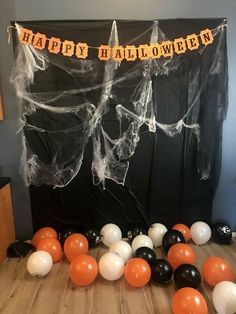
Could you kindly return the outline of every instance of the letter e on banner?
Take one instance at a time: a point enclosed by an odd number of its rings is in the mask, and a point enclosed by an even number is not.
[[[46,35],[39,33],[37,33],[34,35],[33,46],[37,49],[43,50],[45,48],[47,37],[46,39]]]
[[[32,31],[24,28],[23,27],[20,31],[19,39],[21,43],[26,44],[30,44],[32,43],[33,35],[34,35]]]
[[[51,37],[49,40],[48,49],[50,53],[57,54],[60,52],[61,44],[61,40],[59,38]]]
[[[178,38],[174,40],[174,45],[175,51],[177,54],[181,54],[186,52],[187,49],[185,39],[181,37],[182,38]]]
[[[193,50],[198,49],[199,45],[199,43],[198,36],[195,34],[190,34],[192,35],[188,35],[186,39],[188,49],[191,50]]]

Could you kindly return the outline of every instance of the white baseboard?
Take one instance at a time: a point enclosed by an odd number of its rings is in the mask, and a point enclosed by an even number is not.
[[[235,238],[236,236],[236,232],[232,232],[232,237]]]

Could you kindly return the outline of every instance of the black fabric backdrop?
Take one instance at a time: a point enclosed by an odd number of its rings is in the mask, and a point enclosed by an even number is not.
[[[156,133],[150,133],[144,126],[140,133],[140,141],[134,155],[130,161],[130,165],[125,185],[120,185],[110,180],[106,180],[106,189],[93,184],[91,172],[92,152],[91,140],[87,145],[82,166],[80,172],[68,186],[54,189],[47,185],[36,186],[30,185],[30,191],[32,212],[34,229],[44,226],[50,225],[59,230],[66,226],[76,226],[82,229],[89,225],[96,225],[100,226],[110,222],[117,223],[125,233],[130,225],[137,224],[148,225],[154,222],[160,222],[170,227],[174,224],[181,222],[189,225],[197,220],[211,222],[213,198],[220,174],[222,127],[227,108],[227,84],[228,80],[227,65],[226,36],[225,32],[220,47],[220,69],[214,73],[210,75],[198,102],[197,108],[187,118],[186,123],[199,122],[201,132],[199,150],[196,138],[191,129],[183,128],[182,132],[173,137],[168,136],[158,129]],[[215,57],[218,40],[217,35],[214,44],[208,46],[201,55],[198,51],[189,52],[181,56],[182,61],[176,70],[167,75],[158,76],[153,78],[153,96],[157,120],[163,123],[170,123],[180,120],[192,102],[191,91],[192,87],[200,86],[209,74],[211,63]],[[92,45],[97,46],[106,42],[113,21],[33,21],[31,22],[17,22],[26,28],[45,33],[48,37],[53,36],[77,41],[79,31],[81,42],[88,42]],[[192,33],[198,34],[204,28],[214,29],[225,19],[179,19],[177,20],[160,20],[159,25],[162,31],[171,39],[185,36]],[[126,42],[142,33],[151,25],[153,21],[118,21],[119,38],[121,44]],[[63,79],[63,73],[54,71],[50,75],[47,80],[36,75],[35,85],[30,88],[34,90],[65,88],[71,83]],[[46,148],[38,137],[37,131],[24,131],[31,148],[37,151],[38,155],[44,158]],[[104,124],[107,129],[112,135],[118,122],[115,116],[115,106],[110,102],[110,112],[105,117]],[[202,180],[198,169],[208,168],[209,164],[211,168],[208,180]],[[37,121],[41,119],[41,112],[33,117],[28,118]],[[145,43],[145,36],[138,40],[133,44]],[[50,147],[49,139],[45,137],[44,141]],[[126,62],[126,70],[131,64]],[[44,124],[50,124],[50,120],[46,120]]]

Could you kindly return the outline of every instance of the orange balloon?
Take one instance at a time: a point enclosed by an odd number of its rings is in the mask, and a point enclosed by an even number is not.
[[[42,239],[47,238],[57,238],[57,233],[53,228],[49,227],[45,227],[40,229],[39,229],[34,235],[31,241],[31,243],[35,246],[33,247],[37,247],[37,245]]]
[[[53,238],[45,238],[39,242],[37,246],[37,250],[42,250],[46,251],[52,256],[53,260],[53,262],[57,262],[61,260],[63,254],[61,245],[59,241],[57,239]]]
[[[169,249],[167,257],[168,261],[172,267],[174,269],[183,264],[194,264],[195,262],[195,255],[194,251],[189,245],[182,243],[178,243],[174,245]]]
[[[74,258],[78,255],[85,254],[87,254],[89,245],[88,246],[88,241],[86,237],[83,235],[78,233],[74,233],[67,238],[66,239],[64,243],[64,252],[67,258],[71,263],[73,259]]]
[[[202,269],[202,274],[204,279],[209,285],[214,286],[218,284],[219,282],[224,281],[233,281],[234,279],[234,271],[232,267],[227,260],[224,259],[220,257],[212,256],[206,259],[203,264]]]
[[[85,286],[90,284],[96,279],[98,272],[98,266],[96,260],[92,257],[88,255],[83,254],[75,257],[71,263],[69,269],[69,275],[72,281],[76,284],[80,286]]]
[[[144,259],[138,258],[133,258],[128,261],[125,267],[124,272],[124,276],[126,280],[131,286],[136,287],[142,287],[148,283],[151,277],[151,270],[149,265]]]
[[[188,242],[191,238],[191,234],[190,230],[186,225],[182,224],[177,224],[173,226],[172,229],[180,231],[182,233],[184,237],[186,242]]]
[[[208,314],[208,311],[207,304],[204,298],[200,292],[195,289],[187,287],[186,287],[177,291],[174,295],[172,299],[172,309],[174,314],[188,314],[192,313],[197,314]]]

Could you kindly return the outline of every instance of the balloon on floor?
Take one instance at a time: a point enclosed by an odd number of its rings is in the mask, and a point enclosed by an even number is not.
[[[53,260],[51,256],[48,252],[44,251],[37,251],[30,255],[30,256],[27,262],[27,269],[29,273],[33,276],[38,277],[42,277],[46,275],[51,271],[53,263]]]
[[[153,244],[151,239],[146,235],[138,235],[137,238],[136,236],[132,242],[132,248],[134,255],[136,251],[136,250],[141,247],[147,247],[151,249],[153,249]]]
[[[134,258],[130,260],[129,260],[125,267],[124,272],[124,276],[126,280],[129,284],[130,285],[134,287],[142,287],[146,285],[149,281],[151,277],[151,270],[149,264],[144,260],[140,258]]]
[[[151,275],[153,281],[159,284],[163,284],[168,282],[171,280],[173,272],[172,268],[168,261],[164,259],[157,259],[151,262],[150,261]]]
[[[109,250],[109,251],[117,254],[124,259],[124,261],[126,264],[128,260],[132,258],[132,249],[129,243],[123,240],[121,240],[117,242],[113,244],[112,244]]]
[[[39,242],[37,246],[37,250],[42,250],[46,251],[52,256],[54,264],[56,262],[59,262],[62,258],[63,254],[61,245],[59,241],[57,239],[53,238],[45,238]]]
[[[71,280],[77,285],[82,286],[86,286],[90,284],[96,279],[98,272],[98,266],[96,260],[91,256],[83,254],[76,256],[72,261],[69,268],[69,275]]]
[[[190,287],[196,289],[197,289],[200,287],[201,283],[201,275],[199,271],[194,265],[188,264],[182,264],[175,270],[174,275],[174,280],[175,284],[178,289],[186,287]]]
[[[32,244],[36,247],[37,247],[37,245],[42,239],[47,238],[57,238],[57,233],[53,228],[49,227],[46,227],[39,229],[34,235],[31,241]]]
[[[109,281],[114,281],[118,279],[123,275],[124,271],[124,266],[125,264],[124,259],[117,254],[112,252],[108,252],[103,255],[99,261],[98,265],[99,267],[99,272],[103,278]]]
[[[191,238],[191,234],[190,230],[186,225],[182,224],[177,224],[172,227],[173,230],[177,230],[181,232],[182,233],[184,237],[186,242],[188,242]]]
[[[127,234],[128,239],[131,243],[135,237],[139,235],[147,235],[147,233],[146,228],[145,228],[141,226],[135,226],[131,228],[130,229],[127,233]]]
[[[172,245],[168,252],[167,257],[168,261],[172,267],[174,269],[175,269],[182,264],[194,264],[196,259],[194,250],[188,245],[184,243],[179,243]]]
[[[162,244],[165,254],[167,254],[169,250],[174,244],[181,243],[185,243],[185,241],[184,237],[180,231],[176,230],[170,230],[166,232],[163,237]]]
[[[67,258],[71,263],[73,259],[74,258],[78,255],[85,254],[87,254],[89,245],[88,244],[87,238],[83,235],[78,233],[76,233],[71,235],[65,240],[64,247],[64,252]]]
[[[148,247],[141,247],[136,250],[135,255],[136,257],[141,258],[145,260],[149,263],[154,260],[156,260],[156,254],[153,250]]]
[[[215,286],[212,294],[212,298],[214,306],[217,312],[221,314],[232,314],[236,313],[236,284],[232,282],[228,281],[222,281]]]
[[[116,242],[122,239],[122,234],[121,230],[117,225],[110,223],[102,227],[100,234],[102,243],[106,246],[109,247]]]
[[[200,221],[193,223],[190,229],[191,233],[192,240],[198,245],[202,245],[206,243],[210,240],[211,236],[211,230],[209,226],[209,225],[204,222]]]
[[[188,314],[192,313],[197,314],[208,314],[208,311],[207,304],[204,298],[200,292],[195,289],[187,287],[186,287],[177,291],[174,295],[172,299],[172,309],[174,314]]]
[[[155,223],[151,225],[148,230],[148,235],[151,239],[155,248],[160,247],[162,245],[162,241],[164,234],[168,231],[166,227],[163,224],[159,223]]]
[[[232,267],[228,261],[220,257],[214,256],[212,256],[207,258],[204,262],[202,266],[202,272],[203,278],[210,286],[214,286],[221,282],[222,281],[233,281],[235,277],[234,271]]]
[[[212,238],[214,242],[222,245],[227,245],[231,244],[232,240],[232,231],[229,225],[228,225],[224,223],[214,223],[212,227]]]

